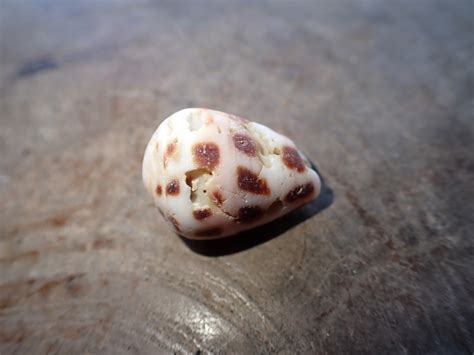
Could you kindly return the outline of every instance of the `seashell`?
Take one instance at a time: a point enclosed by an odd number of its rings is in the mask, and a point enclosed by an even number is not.
[[[319,176],[310,166],[293,141],[263,125],[234,115],[209,109],[195,108],[188,108],[175,113],[163,121],[156,130],[148,144],[144,155],[142,171],[144,186],[153,197],[157,208],[178,234],[191,239],[209,239],[225,237],[266,223],[287,213],[316,198],[320,191],[321,184]]]

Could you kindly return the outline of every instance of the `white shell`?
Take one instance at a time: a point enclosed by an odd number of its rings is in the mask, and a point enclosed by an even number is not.
[[[164,217],[173,224],[177,233],[185,237],[195,239],[208,239],[225,237],[271,221],[316,198],[320,190],[320,179],[317,173],[312,169],[291,140],[263,125],[226,113],[202,108],[188,108],[175,113],[163,121],[153,135],[146,149],[143,161],[143,182],[148,191],[153,197],[156,205]]]

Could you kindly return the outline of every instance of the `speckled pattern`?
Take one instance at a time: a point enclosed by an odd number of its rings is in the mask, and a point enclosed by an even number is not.
[[[290,139],[260,124],[242,119],[236,120],[235,115],[202,108],[188,108],[175,113],[161,122],[149,141],[143,158],[142,173],[144,186],[157,207],[169,221],[171,215],[173,227],[179,226],[179,235],[191,239],[214,239],[230,236],[270,222],[316,199],[321,191],[321,179],[311,167],[309,162],[304,163],[302,156]],[[161,185],[166,185],[166,196],[159,193]],[[198,212],[196,217],[196,209],[208,209],[204,216]],[[211,235],[206,236],[204,230],[212,230]],[[216,193],[220,198],[216,202]],[[242,137],[247,137],[243,144]]]
[[[472,353],[474,349],[473,224],[474,208],[474,4],[471,0],[329,1],[92,1],[0,1],[0,337],[0,353],[228,353],[257,354],[272,353]],[[294,139],[299,148],[313,161],[324,179],[323,199],[264,229],[255,230],[239,239],[205,246],[179,239],[156,212],[141,183],[141,163],[145,147],[159,119],[186,107],[209,107],[254,119]]]

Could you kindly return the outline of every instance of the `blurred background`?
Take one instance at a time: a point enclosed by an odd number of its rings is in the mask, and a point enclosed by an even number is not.
[[[473,227],[474,221],[474,4],[471,0],[243,1],[87,1],[0,0],[0,353],[186,353],[282,353],[474,353]],[[147,142],[162,119],[184,107],[206,107],[237,114],[259,122],[291,137],[316,165],[335,195],[330,206],[258,245],[225,255],[209,257],[191,249],[162,221],[141,183],[141,162]]]

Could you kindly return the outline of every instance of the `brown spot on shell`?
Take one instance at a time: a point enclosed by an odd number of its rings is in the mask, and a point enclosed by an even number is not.
[[[176,143],[177,145],[176,139],[175,141],[167,145],[166,149],[165,150],[163,162],[165,168],[166,168],[168,161],[173,154],[175,153],[176,149]]]
[[[215,168],[219,163],[220,157],[219,148],[217,144],[210,142],[202,142],[194,145],[193,148],[193,154],[194,162],[201,168],[206,167],[211,170]]]
[[[255,174],[251,171],[245,167],[239,166],[237,169],[237,173],[238,185],[240,189],[247,191],[257,194],[262,195],[266,195],[270,194],[270,189],[268,188],[266,180],[264,178],[260,178]]]
[[[180,187],[179,182],[177,179],[173,179],[168,183],[166,187],[166,191],[167,195],[178,195],[180,191]]]
[[[224,231],[219,227],[215,227],[213,228],[205,229],[196,231],[194,234],[197,237],[214,237],[219,235]]]
[[[180,232],[179,223],[176,218],[170,215],[169,217],[168,215],[168,219],[173,225],[176,230],[176,231]]]
[[[285,197],[285,201],[289,203],[295,202],[296,201],[300,199],[303,199],[313,194],[314,190],[314,186],[311,182],[307,184],[298,186],[289,192]]]
[[[165,155],[168,157],[170,157],[174,152],[176,148],[176,142],[174,142],[169,144],[168,144],[166,148]]]
[[[160,196],[162,195],[162,187],[159,183],[156,187],[156,193],[159,197]]]
[[[212,212],[210,208],[200,208],[202,209],[197,209],[193,210],[193,215],[195,219],[200,220],[206,219],[212,215]]]
[[[237,221],[240,222],[252,222],[262,217],[264,213],[264,210],[258,206],[247,206],[239,209],[238,214]]]
[[[218,191],[214,191],[212,194],[212,199],[215,204],[219,206],[221,206],[223,204],[224,200],[222,194]]]
[[[277,199],[268,207],[267,212],[268,214],[272,215],[280,212],[283,208],[283,204],[281,200]]]
[[[284,163],[288,168],[296,170],[301,173],[305,171],[305,165],[300,155],[296,149],[292,147],[288,146],[284,146],[282,150],[282,159]]]
[[[257,148],[257,146],[255,142],[252,138],[247,135],[239,133],[235,133],[232,138],[234,145],[238,150],[249,156],[256,156]]]

